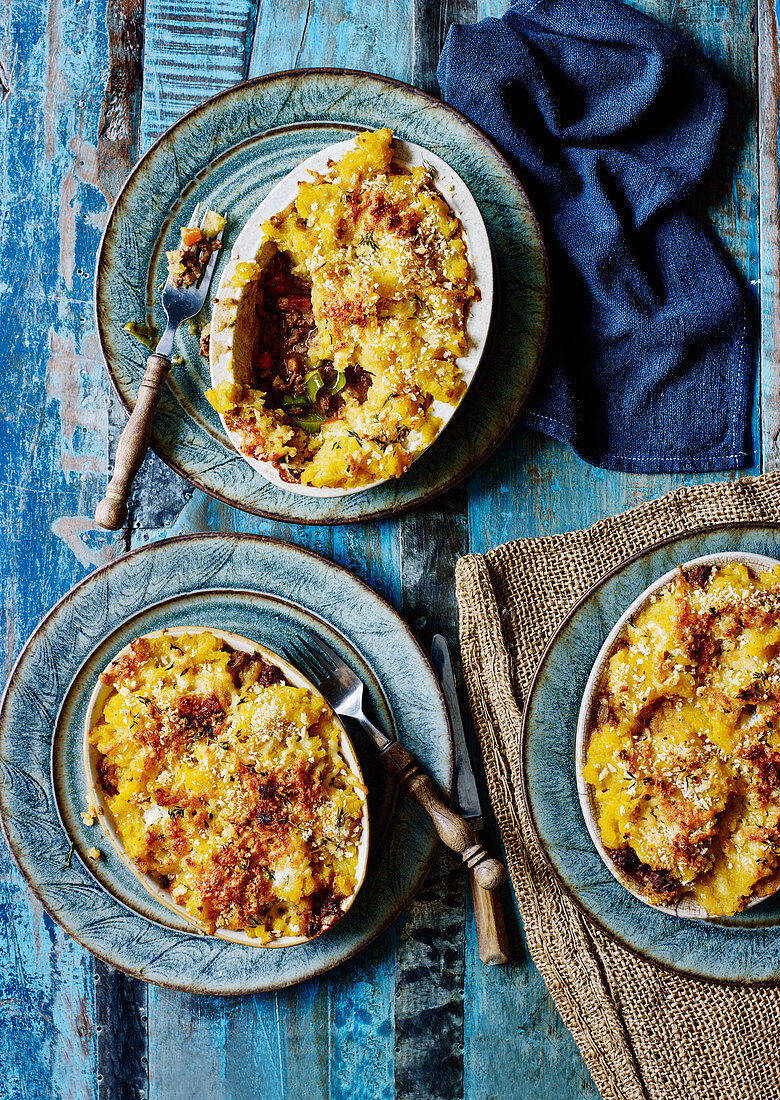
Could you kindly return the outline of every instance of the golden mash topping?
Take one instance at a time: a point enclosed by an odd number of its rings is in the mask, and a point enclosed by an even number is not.
[[[212,361],[225,377],[206,397],[238,436],[245,455],[273,463],[285,480],[314,486],[352,488],[402,474],[439,431],[441,406],[456,405],[465,387],[456,360],[467,350],[466,319],[468,304],[476,295],[461,224],[436,189],[431,170],[425,167],[407,169],[393,160],[392,132],[385,129],[360,134],[354,147],[325,173],[299,185],[296,201],[262,227],[266,236],[255,263],[237,262],[222,287],[211,325]]]
[[[691,896],[714,917],[739,912],[754,895],[764,896],[776,890],[780,873],[780,567],[756,576],[740,562],[713,567],[692,566],[651,598],[632,618],[610,659],[590,734],[584,778],[592,786],[602,842],[618,868],[653,902],[671,904],[684,894]]]
[[[281,670],[259,655],[235,651],[215,635],[203,632],[138,639],[100,678],[114,687],[89,736],[99,753],[98,778],[124,848],[142,872],[149,874],[212,933],[216,928],[242,930],[266,943],[287,936],[311,937],[336,922],[355,889],[365,804],[365,789],[340,752],[340,728],[323,698],[287,682]]]

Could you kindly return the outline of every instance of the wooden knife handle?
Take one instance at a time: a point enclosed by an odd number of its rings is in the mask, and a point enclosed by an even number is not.
[[[502,965],[508,962],[509,955],[508,942],[499,892],[485,890],[476,880],[474,873],[470,871],[470,878],[478,946],[479,958],[487,965]],[[478,832],[474,834],[481,843],[482,835]]]
[[[448,807],[439,794],[430,778],[404,746],[396,741],[387,746],[380,754],[380,759],[389,775],[396,779],[407,795],[419,804],[430,817],[439,837],[450,849],[461,854],[479,886],[488,891],[494,890],[505,881],[506,875],[502,864],[488,855],[465,819]]]
[[[159,402],[165,380],[171,367],[171,359],[153,352],[147,359],[147,367],[140,385],[136,405],[122,433],[118,444],[113,475],[108,485],[105,496],[99,503],[95,512],[96,523],[107,530],[117,530],[123,526],[127,517],[127,504],[133,479],[141,465],[149,447],[154,413]]]

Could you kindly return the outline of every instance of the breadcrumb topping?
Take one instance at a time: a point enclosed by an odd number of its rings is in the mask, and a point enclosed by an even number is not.
[[[286,480],[321,487],[352,488],[402,474],[441,429],[441,406],[458,404],[465,387],[457,360],[467,351],[466,319],[470,301],[477,298],[462,225],[438,191],[429,167],[406,168],[394,161],[392,133],[387,128],[358,135],[354,147],[324,173],[300,184],[295,202],[263,226],[270,247],[290,260],[292,277],[301,284],[274,298],[288,328],[290,310],[296,310],[301,344],[287,343],[279,365],[272,370],[250,346],[276,323],[267,309],[274,290],[263,277],[269,262],[268,252],[256,263],[237,262],[227,292],[223,286],[212,326],[212,346],[217,357],[224,346],[231,379],[206,392],[209,401],[241,439],[244,454],[274,464]],[[254,310],[238,304],[240,297],[252,299]],[[261,331],[250,340],[247,335],[253,325]]]
[[[691,896],[714,917],[738,913],[755,896],[774,892],[780,877],[780,567],[755,576],[744,564],[732,562],[721,566],[693,566],[652,596],[627,625],[611,657],[594,713],[583,777],[591,784],[603,843],[616,865],[650,901],[668,904],[685,895]]]
[[[235,651],[209,632],[139,639],[101,677],[114,688],[89,736],[99,751],[98,779],[124,848],[141,872],[148,874],[212,934],[218,928],[242,930],[264,942],[291,936],[312,937],[337,921],[355,890],[366,791],[341,754],[339,725],[322,697],[288,683],[282,671],[259,655]]]

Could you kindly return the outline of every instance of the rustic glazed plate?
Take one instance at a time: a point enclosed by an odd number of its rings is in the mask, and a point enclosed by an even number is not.
[[[223,263],[251,213],[286,174],[317,151],[355,136],[362,129],[388,125],[397,137],[429,148],[456,170],[477,202],[490,238],[500,293],[485,362],[451,426],[403,476],[354,496],[320,499],[294,495],[270,484],[231,447],[217,415],[205,399],[210,369],[198,353],[198,338],[185,324],[179,329],[175,351],[184,360],[173,369],[155,417],[152,447],[167,463],[199,487],[225,502],[257,514],[299,523],[347,523],[395,513],[431,498],[466,476],[497,446],[518,418],[534,380],[546,336],[548,309],[547,263],[538,225],[521,185],[502,155],[469,121],[444,104],[407,85],[369,74],[336,70],[300,70],[249,81],[207,101],[170,128],[148,151],[127,181],[110,214],[99,252],[95,295],[97,332],[112,383],[127,410],[134,406],[148,351],[124,329],[127,322],[164,326],[158,290],[165,277],[165,250],[179,244],[178,227],[199,200],[229,216]]]
[[[98,677],[86,708],[83,732],[83,759],[89,806],[98,810],[97,817],[106,839],[129,871],[153,897],[169,910],[203,933],[207,931],[205,923],[196,919],[152,876],[139,870],[126,850],[103,792],[98,767],[100,754],[90,739],[90,734],[103,715],[104,708],[115,689],[113,684],[105,683]],[[288,683],[301,687],[322,698],[316,686],[285,658],[253,640],[213,627],[195,625],[175,626],[146,633],[141,637],[152,638],[163,636],[176,637],[184,633],[209,633],[221,639],[236,652],[261,654],[269,663],[281,669]],[[327,933],[328,928],[312,936],[283,937],[265,942],[242,931],[219,928],[213,934],[221,939],[259,949],[279,949],[307,942]],[[370,833],[367,799],[364,803],[361,836],[358,851],[355,887],[342,907],[344,914],[351,908],[366,876]],[[364,783],[361,767],[351,740],[341,720],[330,709],[330,716],[340,730],[340,752],[354,775]],[[134,639],[111,660],[105,671],[119,658],[130,653]]]
[[[434,402],[434,411],[443,423],[436,437],[442,433],[466,397],[481,361],[487,344],[494,301],[493,266],[489,237],[477,204],[460,176],[444,161],[433,152],[419,145],[399,140],[395,142],[394,162],[410,168],[427,165],[433,174],[436,189],[461,222],[474,284],[479,289],[479,297],[470,302],[466,315],[468,351],[457,360],[466,389],[456,405]],[[264,199],[241,230],[230,252],[230,262],[255,262],[267,239],[262,225],[297,200],[299,183],[311,180],[313,172],[325,174],[333,161],[337,161],[356,146],[352,139],[325,148],[297,166]],[[287,492],[311,497],[334,498],[366,492],[386,479],[377,480],[371,485],[348,489],[316,487],[300,483],[285,482],[272,463],[243,454],[244,460],[275,486]],[[229,370],[221,365],[224,357],[230,362],[235,341],[232,331],[227,342],[224,336],[211,339],[210,380],[214,388],[222,381],[234,381],[232,362]],[[224,264],[216,298],[239,299],[249,288],[236,288],[231,278],[232,268]],[[237,452],[241,449],[242,437],[228,427],[224,417],[219,415],[224,430]]]
[[[382,728],[402,731],[404,742],[447,793],[451,787],[452,753],[446,709],[433,671],[406,625],[380,597],[349,572],[312,553],[286,543],[247,535],[202,535],[162,541],[130,553],[87,577],[57,604],[32,635],[13,670],[0,710],[0,817],[6,838],[23,874],[52,917],[87,948],[108,963],[146,981],[199,993],[236,994],[279,988],[327,971],[360,950],[394,920],[418,887],[435,855],[436,837],[428,818],[413,801],[396,796],[363,734],[349,728],[368,789],[372,832],[366,880],[353,906],[332,930],[308,943],[278,951],[263,951],[192,932],[191,926],[150,895],[101,836],[100,825],[86,826],[80,816],[89,803],[82,751],[85,713],[97,675],[135,636],[165,627],[215,625],[278,650],[305,629],[331,644],[363,680],[375,719]],[[104,858],[96,862],[86,855],[92,846],[101,848]]]
[[[540,661],[527,700],[522,729],[523,794],[533,825],[550,867],[574,902],[609,935],[640,955],[681,973],[719,981],[757,984],[780,981],[780,897],[778,893],[734,917],[705,920],[685,920],[647,905],[627,892],[604,863],[588,831],[579,802],[575,761],[575,739],[581,702],[596,658],[617,618],[651,583],[678,564],[708,554],[736,551],[775,559],[780,557],[780,525],[745,524],[711,528],[662,542],[613,570],[577,603],[555,634]]]
[[[751,553],[731,551],[704,555],[691,560],[678,562],[674,567],[654,580],[623,612],[608,635],[597,656],[584,690],[578,717],[575,744],[575,764],[580,807],[590,836],[607,868],[629,893],[648,906],[680,918],[699,919],[711,919],[709,912],[690,895],[684,895],[673,905],[655,904],[637,890],[631,877],[620,871],[605,849],[597,822],[597,812],[592,787],[583,777],[595,709],[605,679],[608,662],[615,652],[616,645],[628,624],[654,593],[658,592],[677,577],[679,566],[684,570],[697,565],[717,566],[737,561],[756,571],[768,571],[780,564],[777,559]],[[745,908],[750,908],[763,902],[764,898],[755,896]]]

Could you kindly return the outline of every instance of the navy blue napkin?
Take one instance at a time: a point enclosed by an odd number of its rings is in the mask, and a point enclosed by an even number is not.
[[[726,108],[725,90],[710,62],[654,20],[615,0],[520,0],[500,19],[488,18],[473,26],[451,26],[436,74],[445,99],[491,136],[513,161],[539,217],[551,261],[552,310],[547,359],[524,420],[527,425],[570,444],[586,460],[606,468],[635,472],[725,470],[750,462],[748,431],[753,359],[744,292],[722,250],[684,202],[712,163]]]

